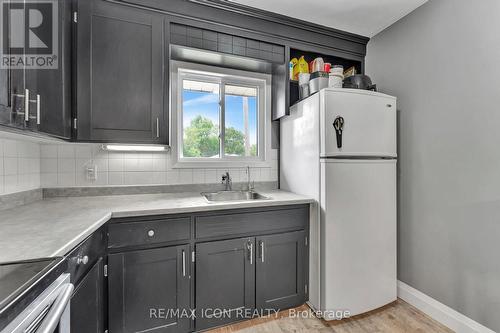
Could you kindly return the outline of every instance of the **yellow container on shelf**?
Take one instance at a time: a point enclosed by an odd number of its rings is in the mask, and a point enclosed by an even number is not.
[[[289,72],[290,80],[294,80],[294,68],[297,64],[298,63],[298,59],[296,58],[292,58],[289,64]]]
[[[304,56],[301,56],[293,68],[293,80],[298,80],[298,77],[299,73],[309,73],[309,67],[307,62],[304,58]]]

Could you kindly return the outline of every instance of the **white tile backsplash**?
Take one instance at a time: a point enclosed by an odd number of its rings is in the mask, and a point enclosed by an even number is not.
[[[18,173],[18,158],[16,157],[4,157],[4,174],[7,175],[17,175]]]
[[[56,187],[57,187],[58,174],[53,172],[49,172],[51,173],[41,173],[41,187],[47,188]]]
[[[61,158],[63,159],[58,159],[58,167],[57,169],[58,173],[75,173],[76,171],[76,162],[74,158],[73,159],[65,158]]]
[[[112,152],[102,151],[99,144],[68,144],[54,145],[42,144],[40,149],[41,155],[41,183],[43,187],[94,186],[119,185],[167,185],[188,184],[219,183],[222,174],[229,170],[234,182],[241,182],[246,181],[246,170],[241,168],[193,169],[171,169],[170,152]],[[278,155],[276,150],[272,150],[270,156],[271,168],[251,168],[251,178],[255,181],[277,181]],[[85,169],[92,165],[97,165],[97,180],[87,180]]]
[[[78,159],[90,159],[92,156],[92,147],[88,145],[79,145],[75,146],[75,157]]]
[[[201,169],[200,170],[196,169],[192,171],[192,180],[194,184],[204,184],[205,182],[205,170]]]
[[[57,158],[44,158],[42,159],[41,160],[41,173],[55,173],[57,172],[58,162]]]
[[[216,170],[212,169],[203,170],[205,171],[205,182],[203,182],[207,184],[219,182],[219,177],[218,179]]]
[[[43,156],[45,158],[56,158],[57,160],[58,155],[57,150],[58,152],[58,147],[54,145],[41,145],[40,148],[41,156]]]
[[[57,154],[59,155],[57,156],[59,159],[64,158],[69,158],[67,159],[75,158],[75,146],[71,144],[66,144],[68,145],[58,145]]]
[[[40,145],[34,142],[12,139],[0,138],[0,195],[5,194],[9,194],[29,190],[40,188],[40,171],[41,167],[40,154]]]
[[[124,170],[124,160],[120,158],[121,159],[116,158],[112,158],[110,157],[108,161],[108,170],[110,173],[113,172],[123,172]]]
[[[172,169],[171,164],[170,153],[166,152],[143,153],[133,152],[109,152],[101,150],[99,144],[54,144],[40,143],[14,138],[0,138],[0,195],[45,187],[97,186],[120,185],[163,185],[220,183],[222,174],[229,170],[234,182],[243,182],[247,180],[245,168],[220,168]],[[278,155],[276,150],[272,150],[270,156],[271,168],[251,168],[251,179],[255,181],[278,181]],[[86,172],[86,167],[97,165],[97,180],[88,180]]]
[[[123,172],[115,172],[112,171],[108,172],[108,185],[123,185],[124,181],[123,174]]]

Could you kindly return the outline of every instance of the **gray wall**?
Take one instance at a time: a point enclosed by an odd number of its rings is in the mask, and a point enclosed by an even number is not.
[[[366,64],[367,71],[381,91],[397,96],[400,111],[399,172],[399,279],[486,326],[500,332],[500,6],[500,0],[432,0],[374,38],[369,43]]]

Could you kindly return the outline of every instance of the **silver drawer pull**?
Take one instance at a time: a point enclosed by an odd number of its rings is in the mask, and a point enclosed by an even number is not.
[[[253,265],[253,243],[252,243],[249,241],[248,240],[247,247],[248,253],[250,264],[251,265]]]
[[[28,122],[29,120],[29,102],[30,104],[29,98],[30,96],[29,89],[25,89],[25,111],[24,109],[25,115],[25,121]]]
[[[36,116],[31,116],[28,118],[32,119],[36,119],[36,124],[39,125],[40,125],[41,121],[41,111],[40,106],[41,98],[39,94],[37,94],[36,97],[37,98],[33,100],[29,100],[29,102],[37,104],[36,105]]]
[[[182,250],[182,274],[184,278],[186,275],[186,259],[185,252],[186,251]]]
[[[151,229],[152,230],[149,230],[147,234],[148,234],[149,237],[153,237],[155,235],[155,231]]]
[[[37,125],[40,125],[41,121],[40,119],[41,117],[41,111],[40,106],[41,102],[41,98],[39,94],[37,94],[36,102],[37,112]]]
[[[264,241],[262,241],[260,242],[261,250],[261,262],[264,263],[265,261],[264,243]]]
[[[77,264],[80,265],[82,264],[85,265],[89,262],[89,258],[86,254],[85,256],[79,256],[77,259]]]

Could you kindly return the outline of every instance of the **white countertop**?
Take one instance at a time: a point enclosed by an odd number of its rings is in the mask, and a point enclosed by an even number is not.
[[[63,256],[112,217],[125,217],[196,212],[240,208],[263,207],[297,204],[306,204],[314,201],[309,198],[284,191],[277,190],[269,192],[258,192],[271,198],[270,200],[242,201],[209,203],[198,193],[175,193],[153,194],[106,196],[84,197],[51,198],[11,209],[0,211],[0,263],[6,262],[39,258]]]

